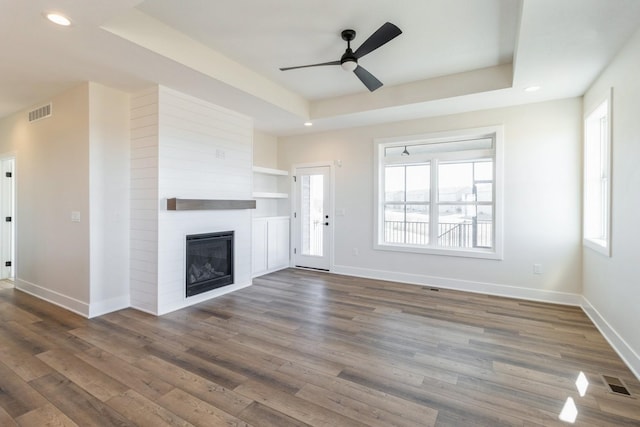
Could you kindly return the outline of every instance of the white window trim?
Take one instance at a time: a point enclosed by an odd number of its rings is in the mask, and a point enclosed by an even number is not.
[[[612,162],[612,133],[613,123],[612,114],[613,88],[609,88],[607,92],[589,107],[585,111],[583,123],[583,165],[586,165],[587,149],[586,150],[587,123],[591,116],[600,108],[603,103],[607,102],[607,130],[606,135],[607,139],[606,154],[607,157],[605,165],[606,169],[605,174],[607,178],[607,191],[604,210],[605,211],[604,228],[606,235],[604,239],[589,238],[585,236],[585,232],[586,222],[584,218],[586,210],[584,205],[587,190],[584,184],[586,170],[583,171],[583,246],[595,251],[606,256],[611,257],[611,235],[612,227],[611,220]]]
[[[504,127],[500,125],[409,136],[386,138],[377,138],[373,140],[374,150],[374,199],[373,250],[379,250],[418,253],[436,255],[488,259],[503,260],[503,233],[504,221],[503,208],[504,138]],[[401,244],[381,243],[380,237],[383,233],[381,219],[381,202],[384,198],[383,194],[384,188],[383,178],[380,172],[381,164],[384,157],[383,146],[390,144],[401,146],[421,143],[453,141],[466,138],[476,138],[480,136],[490,136],[495,137],[495,142],[494,211],[494,248],[490,249],[477,248],[473,249],[447,248],[416,246]],[[484,150],[469,151],[469,154],[480,155]],[[452,157],[456,157],[458,153],[452,153]],[[435,199],[429,203],[436,203]]]

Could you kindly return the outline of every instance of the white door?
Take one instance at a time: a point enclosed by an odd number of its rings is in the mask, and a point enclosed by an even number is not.
[[[326,270],[330,270],[330,257],[332,249],[332,239],[333,219],[330,214],[331,198],[331,169],[328,165],[319,167],[304,167],[296,168],[295,173],[296,197],[294,213],[294,238],[293,253],[295,266]]]
[[[14,207],[14,158],[0,159],[0,244],[0,279],[7,279],[13,277],[14,259],[14,226],[15,222]]]

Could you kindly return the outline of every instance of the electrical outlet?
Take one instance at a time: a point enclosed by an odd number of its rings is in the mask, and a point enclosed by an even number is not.
[[[78,211],[72,211],[71,214],[71,221],[74,222],[80,222],[80,212]]]
[[[352,250],[352,254],[355,256],[358,256],[359,255],[359,251],[358,248],[353,248]]]
[[[541,264],[534,264],[533,267],[533,274],[542,274],[542,268]]]

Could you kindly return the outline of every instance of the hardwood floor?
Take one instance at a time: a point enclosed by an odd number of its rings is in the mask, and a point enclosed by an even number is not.
[[[46,426],[173,425],[226,426],[541,426],[568,425],[557,418],[570,397],[577,408],[576,426],[640,426],[640,384],[579,308],[546,304],[299,270],[285,270],[256,279],[252,287],[159,318],[129,309],[88,320],[13,289],[0,289],[0,426]],[[632,397],[611,394],[605,386],[600,374],[621,378],[631,390]],[[590,384],[582,398],[574,383],[582,371]]]

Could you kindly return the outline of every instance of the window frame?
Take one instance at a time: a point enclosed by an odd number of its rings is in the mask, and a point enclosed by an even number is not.
[[[374,233],[373,246],[374,250],[394,251],[449,256],[503,260],[503,159],[504,129],[502,125],[425,134],[386,138],[377,138],[373,140],[374,148]],[[491,149],[483,149],[417,154],[410,163],[429,162],[431,170],[431,182],[432,194],[428,205],[437,207],[439,204],[437,187],[439,183],[432,178],[438,173],[438,162],[476,160],[491,157],[494,163],[493,201],[494,217],[494,243],[493,248],[457,248],[437,246],[437,240],[431,230],[428,245],[417,245],[390,243],[384,242],[384,232],[385,184],[384,167],[396,164],[407,164],[408,159],[402,158],[385,161],[384,152],[385,148],[415,145],[453,142],[480,138],[492,138],[495,146]],[[429,217],[430,230],[437,228],[437,216],[433,217],[433,207]]]
[[[583,246],[591,249],[606,256],[611,257],[611,236],[612,226],[611,222],[612,160],[612,107],[613,89],[611,88],[585,111],[583,125],[583,195],[582,226]],[[607,121],[607,126],[603,135],[604,141],[600,140],[599,146],[601,153],[604,153],[605,159],[601,161],[601,177],[603,192],[604,199],[599,207],[602,218],[600,226],[605,235],[597,238],[587,236],[587,228],[589,209],[587,202],[590,181],[588,180],[587,173],[589,151],[588,147],[589,127],[591,120],[601,120],[602,114],[596,115],[601,109]]]

